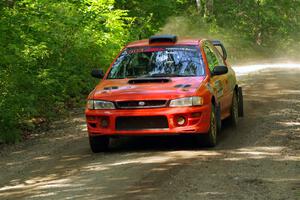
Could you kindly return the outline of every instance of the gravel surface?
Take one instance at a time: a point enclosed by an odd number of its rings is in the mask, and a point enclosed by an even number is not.
[[[88,143],[84,118],[82,110],[76,111],[63,121],[58,121],[52,125],[51,129],[35,138],[19,144],[2,148],[0,152],[0,199],[229,199],[296,199],[300,200],[300,69],[286,69],[272,68],[240,76],[240,81],[244,91],[245,117],[240,119],[238,127],[234,129],[225,122],[222,132],[219,136],[219,143],[217,147],[212,149],[198,148],[191,137],[158,137],[124,138],[112,141],[110,153],[91,154]]]

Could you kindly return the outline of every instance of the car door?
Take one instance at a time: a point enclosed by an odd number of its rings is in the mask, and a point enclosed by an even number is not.
[[[221,118],[223,119],[229,115],[229,108],[231,104],[231,101],[227,102],[230,97],[230,91],[228,85],[228,74],[223,74],[225,75],[220,75],[212,76],[210,80],[210,83],[213,88],[216,95],[219,103],[220,103],[221,114]],[[212,72],[215,67],[218,66],[222,66],[220,65],[226,66],[223,59],[219,53],[217,52],[218,50],[214,48],[211,44],[207,42],[204,47],[204,52],[205,52],[210,72]]]
[[[223,57],[219,51],[216,47],[212,45],[211,47],[219,62],[219,65],[227,66],[228,68],[228,73],[221,76],[222,78],[224,88],[223,92],[222,103],[223,110],[225,114],[225,116],[230,115],[230,111],[232,102],[232,97],[235,85],[236,80],[235,79],[235,75],[233,69],[229,66],[228,66]]]

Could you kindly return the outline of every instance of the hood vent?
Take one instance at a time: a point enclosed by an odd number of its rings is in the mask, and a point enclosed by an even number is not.
[[[119,88],[116,86],[112,86],[110,87],[104,87],[104,90],[115,90]]]
[[[152,78],[153,79],[149,78],[144,78],[146,79],[132,79],[127,82],[130,84],[136,84],[151,83],[166,83],[171,81],[170,79],[166,78],[154,78],[156,79]]]
[[[192,86],[189,84],[179,84],[174,86],[176,88],[188,88]]]

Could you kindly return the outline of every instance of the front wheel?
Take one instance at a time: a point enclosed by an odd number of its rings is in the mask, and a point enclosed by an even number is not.
[[[107,151],[109,147],[109,137],[105,136],[89,136],[89,139],[90,147],[92,151],[92,152],[96,153],[103,152]]]
[[[197,136],[198,140],[198,142],[203,144],[207,147],[215,147],[217,143],[217,136],[218,128],[217,121],[217,117],[214,104],[213,106],[212,104],[210,119],[210,127],[208,133],[204,134],[200,134]]]

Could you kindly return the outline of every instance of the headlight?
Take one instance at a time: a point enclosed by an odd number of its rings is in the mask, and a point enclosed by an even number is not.
[[[203,104],[203,98],[201,97],[185,97],[187,98],[182,98],[171,100],[170,105],[170,107],[181,107],[194,106],[198,106]]]
[[[113,103],[108,101],[94,100],[88,100],[87,103],[87,108],[93,110],[109,109],[115,109],[115,107]]]

